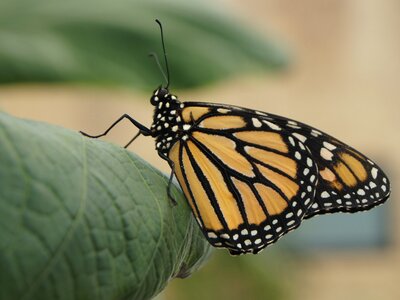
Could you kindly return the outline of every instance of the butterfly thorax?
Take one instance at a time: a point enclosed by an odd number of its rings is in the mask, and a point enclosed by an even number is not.
[[[153,92],[151,99],[151,104],[155,106],[153,118],[153,123],[151,126],[151,133],[156,142],[156,150],[161,153],[167,155],[172,145],[182,136],[183,121],[181,117],[181,111],[184,106],[184,104],[179,101],[175,95],[171,95],[167,89],[159,88]]]

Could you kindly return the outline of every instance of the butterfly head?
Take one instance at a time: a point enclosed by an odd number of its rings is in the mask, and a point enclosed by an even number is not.
[[[168,89],[161,86],[159,86],[153,93],[151,97],[150,101],[153,106],[158,106],[160,102],[165,102],[169,100],[167,99],[171,97],[171,96]]]

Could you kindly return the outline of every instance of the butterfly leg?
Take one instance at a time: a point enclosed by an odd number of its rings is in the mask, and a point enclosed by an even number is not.
[[[173,177],[174,175],[174,169],[172,169],[170,174],[167,190],[168,197],[171,201],[174,206],[177,205],[177,201],[176,200],[173,196],[171,190]]]
[[[175,165],[174,163],[169,157],[162,153],[159,154],[159,155],[168,162],[171,168],[171,172],[169,178],[167,190],[167,193],[168,197],[171,201],[174,206],[177,205],[177,202],[175,198],[173,197],[172,192],[172,182],[175,170]]]
[[[124,146],[124,148],[128,148],[129,146],[136,138],[140,136],[141,132],[140,130],[128,143]]]
[[[90,135],[82,131],[80,131],[81,134],[88,137],[93,138],[98,138],[107,135],[109,131],[113,128],[120,122],[125,119],[128,119],[133,125],[139,129],[139,131],[125,146],[126,149],[140,134],[147,136],[151,135],[151,130],[146,127],[138,122],[130,116],[128,114],[124,114],[111,125],[106,131],[101,134],[97,135]]]

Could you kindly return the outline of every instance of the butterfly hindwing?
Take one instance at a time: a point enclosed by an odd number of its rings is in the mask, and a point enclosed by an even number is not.
[[[305,217],[309,218],[317,214],[321,214],[339,212],[356,212],[370,209],[375,206],[383,203],[390,196],[390,188],[389,181],[381,169],[371,160],[356,150],[333,137],[314,128],[305,124],[273,115],[267,115],[263,117],[269,119],[286,130],[291,132],[296,139],[304,143],[311,153],[314,160],[318,167],[318,183],[314,203],[308,211]]]

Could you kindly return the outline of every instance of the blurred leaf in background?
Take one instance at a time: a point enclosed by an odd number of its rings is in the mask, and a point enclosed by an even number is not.
[[[295,275],[291,261],[282,251],[282,247],[276,247],[267,249],[268,255],[264,254],[256,255],[246,255],[238,257],[232,257],[225,251],[216,251],[213,257],[205,267],[190,278],[183,281],[177,280],[173,281],[166,291],[156,299],[171,300],[200,300],[207,299],[211,300],[226,299],[234,300],[251,299],[263,299],[276,300],[291,299],[291,294],[292,290],[291,285]]]
[[[98,0],[75,0],[65,1],[43,0],[1,0],[0,8],[0,83],[29,82],[87,82],[99,84],[126,85],[138,88],[153,88],[162,82],[162,77],[154,62],[147,57],[149,52],[156,51],[160,54],[161,46],[159,29],[154,21],[156,17],[163,22],[170,66],[172,70],[172,85],[176,88],[193,87],[211,82],[238,73],[283,68],[287,63],[286,55],[274,44],[240,23],[214,2],[210,1],[192,1],[170,0],[166,1]]]

